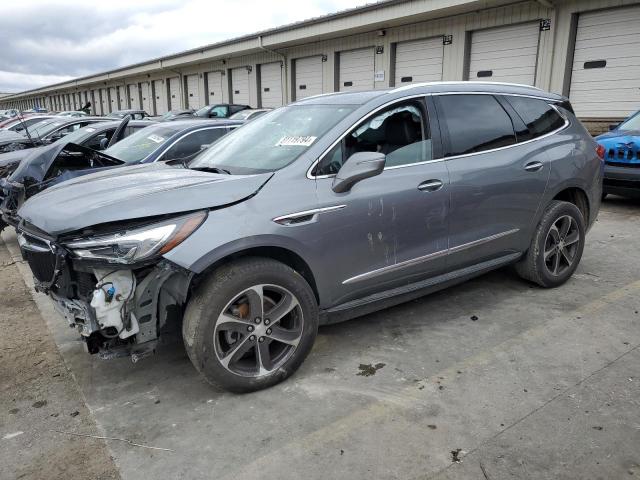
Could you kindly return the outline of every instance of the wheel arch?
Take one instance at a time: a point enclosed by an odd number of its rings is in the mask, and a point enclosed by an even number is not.
[[[591,207],[587,193],[583,188],[575,186],[569,186],[571,187],[566,187],[558,191],[550,200],[556,200],[565,201],[573,204],[580,210],[587,225],[589,225],[591,221],[590,215],[591,213]]]
[[[311,268],[301,255],[289,248],[278,245],[260,245],[236,249],[228,252],[208,265],[196,274],[193,279],[192,285],[196,284],[202,278],[224,265],[241,258],[252,257],[270,258],[280,262],[290,267],[302,276],[310,286],[319,305],[320,303],[320,296],[318,287],[315,276]]]

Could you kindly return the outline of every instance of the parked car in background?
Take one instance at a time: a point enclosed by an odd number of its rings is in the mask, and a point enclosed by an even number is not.
[[[160,333],[181,323],[185,347],[192,362],[208,381],[238,392],[270,387],[295,372],[312,348],[319,324],[348,319],[421,296],[505,265],[514,264],[522,277],[544,287],[560,286],[573,274],[580,260],[587,230],[597,217],[602,189],[602,159],[597,156],[597,145],[574,115],[567,98],[531,87],[496,84],[446,82],[407,86],[392,90],[314,96],[267,113],[221,139],[186,165],[142,165],[98,173],[60,185],[32,198],[20,210],[19,240],[23,254],[34,274],[37,289],[48,293],[70,324],[83,335],[89,351],[107,356],[132,355],[134,361],[154,351]]]
[[[0,115],[2,116],[9,117],[13,117],[19,114],[19,111],[15,109],[3,109],[5,110],[0,110]]]
[[[178,119],[184,119],[192,117],[196,110],[193,109],[175,109],[167,112],[162,115],[157,117],[152,117],[160,121],[170,121]]]
[[[214,105],[208,105],[198,110],[194,114],[194,116],[202,118],[227,118],[236,113],[243,110],[250,109],[251,107],[247,105],[225,104],[216,104]]]
[[[233,120],[238,120],[249,121],[254,119],[262,115],[267,112],[273,109],[268,109],[250,109],[242,110],[231,115],[229,118]]]
[[[611,131],[595,138],[603,152],[605,161],[604,176],[603,197],[609,193],[629,197],[640,197],[640,110],[619,124],[611,126]]]
[[[64,111],[57,113],[56,116],[73,117],[84,117],[89,116],[86,112],[82,111]]]
[[[224,135],[243,123],[232,121],[210,121],[206,123],[196,120],[151,124],[144,128],[135,128],[133,133],[101,152],[75,143],[64,142],[51,151],[36,156],[28,161],[24,160],[18,166],[4,181],[0,180],[1,198],[0,211],[4,222],[13,225],[17,224],[16,212],[28,198],[54,185],[79,176],[83,176],[102,169],[136,164],[178,160],[185,161],[197,154]],[[118,126],[119,130],[124,131],[125,126]]]
[[[4,126],[0,127],[0,139],[2,139],[5,134],[4,132],[11,132],[25,135],[25,128],[29,128],[43,121],[53,118],[55,116],[47,115],[29,115],[25,116],[21,115],[16,117],[12,117],[11,121],[4,124]]]
[[[106,115],[109,118],[123,118],[128,115],[135,120],[142,120],[151,116],[144,110],[134,109],[126,109],[124,110],[120,110],[114,111]]]
[[[39,122],[28,128],[24,135],[18,134],[5,138],[0,137],[0,153],[5,153],[13,151],[31,148],[51,143],[89,124],[109,120],[103,117],[61,117],[55,116]]]
[[[119,161],[100,158],[83,149],[75,149],[76,146],[97,151],[103,150],[109,145],[113,145],[134,133],[153,124],[149,121],[130,121],[129,117],[121,121],[108,121],[93,123],[57,140],[51,144],[26,150],[20,150],[0,155],[0,216],[0,231],[8,224],[15,224],[14,219],[18,207],[32,195],[32,191],[43,190],[42,181],[47,178],[47,187],[73,177],[78,176],[103,167],[121,165]]]

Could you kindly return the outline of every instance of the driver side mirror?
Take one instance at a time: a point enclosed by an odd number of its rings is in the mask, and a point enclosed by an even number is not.
[[[338,172],[332,184],[332,190],[337,193],[343,193],[349,191],[355,183],[368,178],[379,175],[384,169],[386,161],[386,155],[376,152],[359,152],[350,156]]]
[[[100,150],[102,150],[106,149],[109,142],[109,138],[105,137],[100,140],[99,145]]]
[[[218,112],[212,111],[211,113],[210,111],[209,117],[213,118],[217,118],[218,116]]]

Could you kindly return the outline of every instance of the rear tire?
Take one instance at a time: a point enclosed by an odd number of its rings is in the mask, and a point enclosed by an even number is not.
[[[523,278],[546,288],[552,288],[562,285],[572,276],[579,263],[583,252],[585,240],[585,222],[581,211],[572,203],[554,200],[547,207],[534,233],[530,246],[523,259],[515,265],[516,271]]]
[[[315,340],[318,326],[318,305],[312,289],[301,275],[286,265],[271,259],[248,257],[225,265],[209,274],[190,299],[185,312],[183,324],[183,338],[187,352],[196,369],[212,384],[234,392],[243,393],[267,388],[281,382],[295,372],[309,353]]]

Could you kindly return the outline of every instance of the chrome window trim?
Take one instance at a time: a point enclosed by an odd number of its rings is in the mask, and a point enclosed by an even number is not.
[[[523,142],[519,142],[502,147],[459,155],[434,159],[402,165],[387,167],[383,170],[390,170],[457,159],[475,155],[488,153],[518,146],[542,139],[555,134],[567,128],[570,124],[569,120],[561,113],[555,105],[549,104],[560,116],[564,121],[564,125],[553,131],[546,134]],[[542,100],[548,103],[553,100],[547,97],[531,95],[511,93],[487,92],[443,92],[418,94],[393,100],[386,103],[360,118],[355,124],[360,123],[379,111],[395,103],[417,98],[425,98],[429,96],[462,95],[489,95],[514,96]],[[325,150],[312,164],[308,169],[306,173],[307,178],[313,180],[331,178],[335,177],[335,174],[313,176],[311,173],[315,167],[349,132],[353,127],[353,125]]]
[[[346,208],[346,204],[332,206],[319,208],[304,211],[296,212],[276,217],[272,219],[272,221],[281,225],[286,226],[290,226],[286,222],[289,220],[293,220],[311,215],[316,215],[336,211],[341,209]]]
[[[207,127],[199,128],[195,130],[188,132],[182,136],[171,143],[171,145],[167,146],[162,152],[156,159],[153,163],[157,162],[162,160],[162,156],[171,148],[178,142],[182,140],[191,134],[205,130],[210,130],[226,128],[229,126],[214,126],[212,127]],[[151,153],[150,155],[154,152]]]
[[[517,228],[502,232],[470,242],[454,247],[441,250],[422,256],[391,265],[380,268],[351,277],[342,282],[343,285],[355,283],[409,267],[455,253],[487,243],[512,234],[516,233],[520,230]]]

